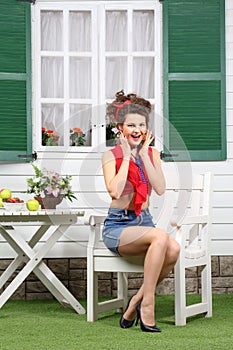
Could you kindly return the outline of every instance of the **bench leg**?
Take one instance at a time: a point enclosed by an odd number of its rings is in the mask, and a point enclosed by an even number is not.
[[[185,268],[181,266],[181,263],[179,258],[174,268],[175,278],[175,322],[176,326],[181,326],[186,325],[186,299],[185,278]]]
[[[212,296],[211,277],[211,258],[209,258],[209,260],[206,266],[203,268],[201,276],[202,284],[202,301],[203,303],[207,303],[207,312],[206,317],[212,317]]]
[[[119,272],[117,274],[117,295],[118,299],[123,299],[123,307],[119,309],[118,308],[118,312],[122,312],[126,307],[128,298],[128,275],[127,273]]]
[[[98,309],[97,311],[98,303],[98,274],[94,272],[94,268],[93,267],[94,261],[93,257],[90,253],[87,258],[87,321],[89,322],[93,322],[97,320],[98,318]]]

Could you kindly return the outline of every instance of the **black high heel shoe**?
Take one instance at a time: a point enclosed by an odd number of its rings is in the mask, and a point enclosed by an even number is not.
[[[161,331],[156,325],[152,326],[144,324],[141,318],[141,304],[142,303],[138,304],[136,308],[137,314],[136,325],[135,323],[136,327],[138,324],[139,319],[140,321],[140,326],[142,331],[147,332],[161,332]]]
[[[120,320],[120,327],[125,329],[128,328],[132,327],[135,321],[135,319],[131,321],[124,319],[123,314]],[[129,299],[125,310],[124,313],[126,312],[132,299],[132,295],[130,298],[131,299]]]

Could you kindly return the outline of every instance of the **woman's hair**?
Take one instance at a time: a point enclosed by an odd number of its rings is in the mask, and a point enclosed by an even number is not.
[[[138,96],[137,95],[132,93],[125,95],[124,90],[120,90],[122,91],[117,92],[115,96],[116,96],[115,100],[110,104],[108,104],[107,109],[107,116],[108,116],[110,120],[114,121],[118,124],[123,124],[125,119],[126,114],[139,114],[145,116],[147,125],[149,120],[149,115],[152,109],[152,107],[151,103],[147,100]]]

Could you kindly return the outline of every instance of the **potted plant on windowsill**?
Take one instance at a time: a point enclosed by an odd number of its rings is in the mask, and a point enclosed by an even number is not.
[[[70,129],[70,146],[85,146],[86,141],[85,136],[86,136],[80,128],[72,128],[74,129]]]
[[[27,179],[27,183],[28,187],[27,189],[27,193],[33,193],[35,197],[41,205],[41,209],[54,209],[65,197],[71,201],[76,198],[71,188],[70,182],[72,178],[71,176],[62,176],[54,171],[48,171],[45,169],[41,170],[33,164],[32,165],[35,172],[35,176]]]
[[[47,130],[46,128],[42,127],[42,145],[45,146],[58,146],[58,142],[60,137],[54,130],[49,129]]]
[[[119,129],[117,127],[116,123],[112,122],[110,122],[110,123],[106,125],[106,146],[115,146],[118,142],[118,137]]]

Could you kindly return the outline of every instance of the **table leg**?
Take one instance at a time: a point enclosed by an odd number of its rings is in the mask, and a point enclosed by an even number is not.
[[[23,257],[24,253],[24,251],[20,248],[18,246],[14,245],[14,250],[19,254],[11,263],[7,268],[2,274],[0,278],[0,288],[4,287],[3,286],[13,274],[17,269],[22,262],[27,262],[28,260]],[[50,226],[41,226],[36,232],[30,240],[28,244],[32,249],[40,239],[43,236]],[[7,234],[7,229],[3,228],[5,227],[0,227],[0,232],[3,236],[4,237],[8,237],[9,231]]]
[[[11,296],[31,272],[34,271],[35,273],[50,291],[58,300],[61,304],[67,304],[73,307],[76,312],[81,313],[85,313],[85,309],[81,305],[66,288],[45,264],[41,261],[54,244],[63,234],[70,225],[59,225],[51,235],[45,244],[41,247],[39,251],[35,252],[29,245],[31,241],[31,245],[36,244],[36,239],[30,241],[29,244],[20,236],[15,235],[11,236],[10,233],[2,232],[2,234],[4,237],[21,257],[21,261],[25,261],[27,263],[24,267],[13,280],[3,292],[0,297],[0,309],[4,304]],[[48,231],[44,228],[44,232]]]
[[[81,314],[85,314],[85,310],[83,307],[64,285],[48,267],[43,263],[42,263],[34,269],[34,272],[47,288],[55,297],[61,304],[65,306],[72,307],[77,313]]]
[[[7,268],[2,274],[0,278],[0,288],[4,287],[3,286],[13,274],[16,270],[20,264],[23,260],[21,256],[17,256],[11,263]]]

